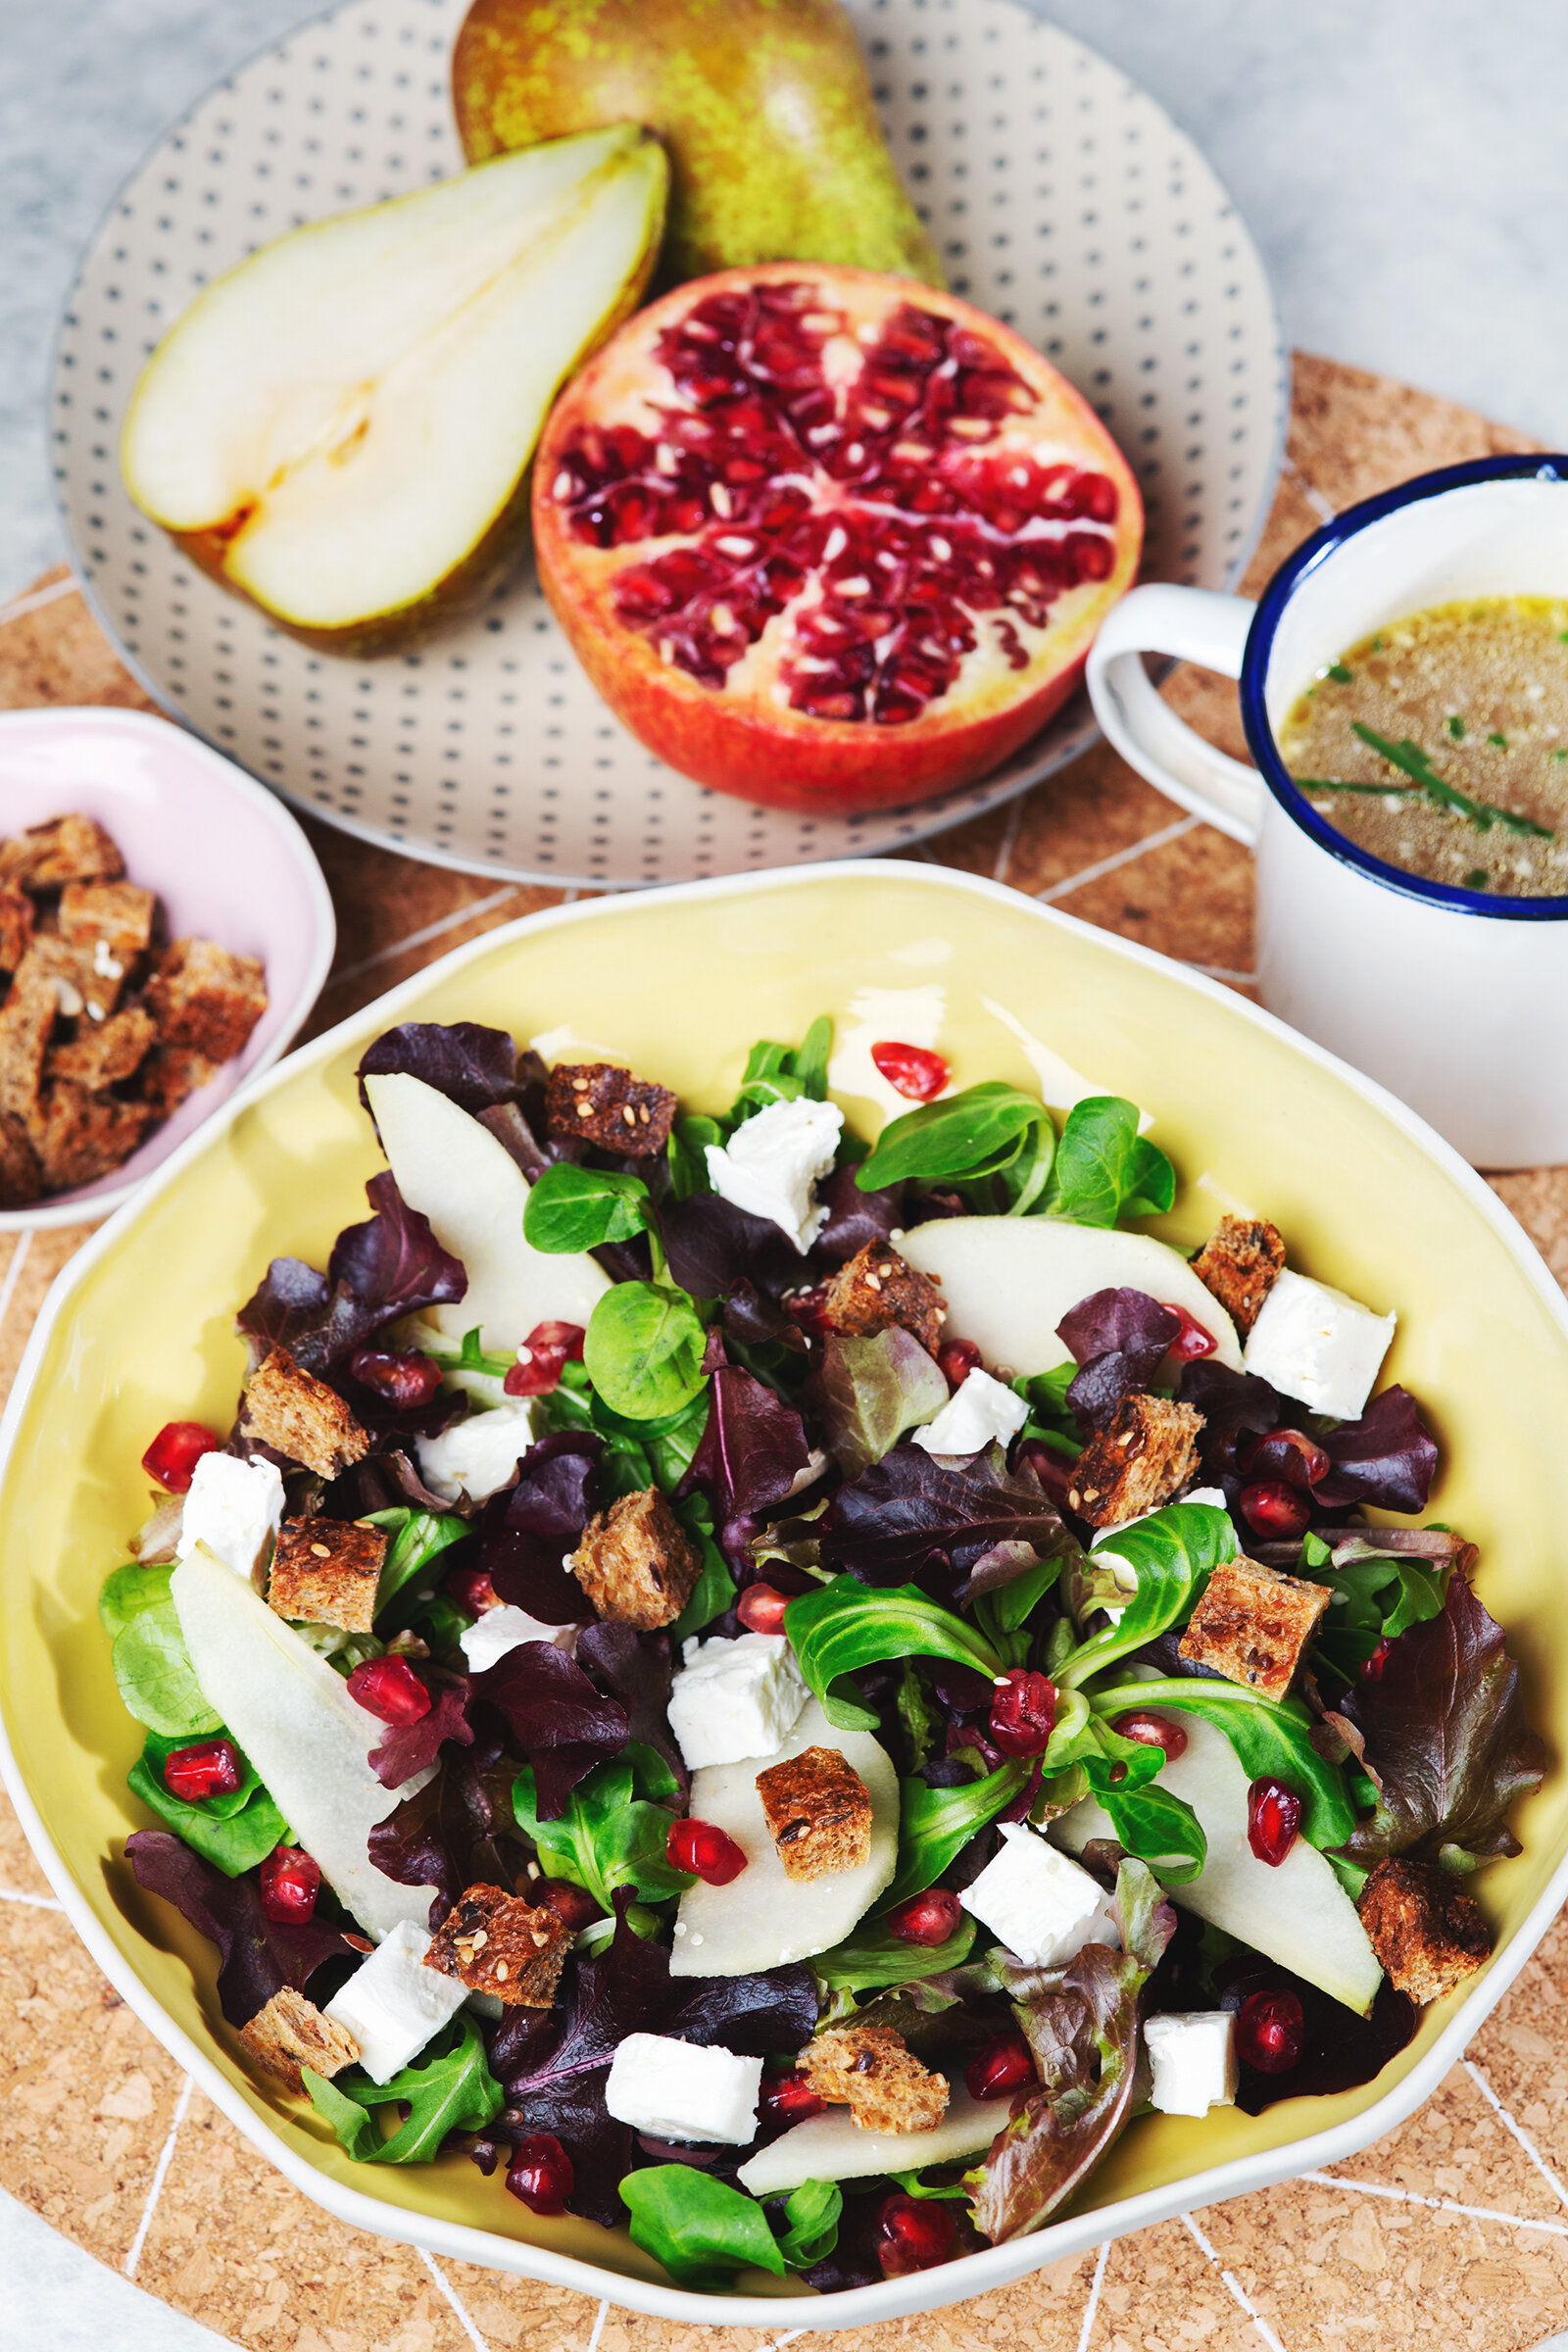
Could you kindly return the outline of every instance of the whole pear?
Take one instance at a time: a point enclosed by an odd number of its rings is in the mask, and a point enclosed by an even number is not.
[[[724,269],[776,260],[816,260],[943,282],[941,266],[884,142],[853,26],[837,0],[474,0],[458,35],[453,58],[454,104],[460,137],[468,161],[622,121],[657,129],[672,160],[672,182],[660,282],[670,284]]]

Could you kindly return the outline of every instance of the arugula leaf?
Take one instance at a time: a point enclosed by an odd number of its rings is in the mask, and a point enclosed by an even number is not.
[[[185,1742],[150,1731],[141,1755],[126,1777],[130,1791],[168,1824],[191,1848],[232,1880],[255,1866],[287,1838],[287,1825],[246,1757],[241,1752],[242,1778],[236,1790],[193,1803],[177,1797],[168,1788],[163,1770],[168,1756]]]
[[[629,2211],[632,2241],[662,2264],[679,2284],[715,2290],[727,2284],[738,2270],[754,2266],[783,2277],[787,2263],[760,2205],[742,2191],[689,2165],[667,2164],[635,2171],[619,2182],[619,2193]]]
[[[1208,1504],[1169,1504],[1091,1549],[1084,1564],[1093,1587],[1098,1573],[1116,1578],[1111,1562],[1124,1563],[1136,1579],[1136,1590],[1117,1623],[1101,1629],[1071,1652],[1054,1676],[1059,1686],[1080,1686],[1116,1659],[1129,1654],[1192,1614],[1213,1570],[1236,1556],[1236,1534],[1228,1512]]]
[[[1048,1183],[1055,1148],[1054,1131],[1042,1102],[1002,1081],[986,1081],[890,1121],[855,1176],[861,1191],[872,1191],[906,1181],[934,1184],[969,1184],[1013,1171],[1008,1213],[1022,1213],[1032,1206]]]
[[[685,1294],[637,1280],[616,1283],[595,1305],[585,1336],[583,1360],[596,1390],[612,1411],[638,1422],[683,1413],[703,1390],[706,1333],[693,1303]]]
[[[1137,1105],[1119,1097],[1091,1097],[1076,1103],[1066,1116],[1044,1206],[1046,1214],[1090,1226],[1112,1227],[1120,1218],[1160,1213],[1172,1206],[1175,1191],[1175,1171],[1165,1154],[1139,1135],[1140,1114]]]
[[[646,1900],[659,1901],[686,1890],[693,1884],[692,1875],[675,1870],[666,1859],[666,1844],[673,1817],[663,1806],[637,1797],[637,1764],[631,1756],[598,1766],[571,1789],[559,1819],[540,1819],[533,1771],[524,1767],[514,1784],[513,1803],[518,1825],[535,1842],[548,1875],[570,1880],[588,1889],[606,1913],[612,1912],[613,1889],[628,1886]],[[662,1767],[665,1788],[673,1783],[666,1767]]]
[[[898,1869],[882,1902],[888,1910],[936,1884],[959,1852],[1020,1794],[1028,1781],[1028,1767],[1023,1761],[1008,1761],[988,1775],[963,1787],[932,1788],[916,1776],[901,1783],[901,1820]]]
[[[363,1523],[385,1531],[389,1542],[378,1581],[375,1610],[378,1617],[405,1587],[445,1550],[471,1533],[469,1523],[461,1517],[405,1506],[396,1506],[365,1515]]]
[[[450,2046],[395,2074],[386,2084],[373,2084],[357,2065],[327,2081],[307,2067],[301,2070],[308,2094],[355,2162],[401,2164],[432,2160],[450,2133],[480,2132],[501,2112],[505,2095],[489,2069],[483,2038],[473,2018],[464,2014],[444,2039]],[[407,2102],[412,2110],[398,2130],[383,2140],[373,2117],[375,2110],[392,2102]]]
[[[574,1253],[632,1239],[656,1223],[647,1184],[637,1175],[583,1166],[562,1161],[546,1167],[530,1188],[523,1215],[524,1238],[534,1249],[551,1253]]]
[[[140,1611],[170,1601],[172,1566],[132,1563],[115,1570],[107,1578],[100,1593],[99,1613],[105,1630],[112,1642]]]
[[[1311,1740],[1315,1721],[1301,1700],[1273,1701],[1242,1686],[1199,1676],[1134,1681],[1093,1693],[1092,1706],[1097,1717],[1111,1717],[1128,1710],[1152,1708],[1193,1712],[1224,1734],[1250,1780],[1271,1776],[1280,1778],[1303,1798],[1302,1834],[1320,1850],[1345,1844],[1356,1825],[1343,1770],[1319,1755]]]
[[[778,2249],[788,2267],[806,2269],[824,2259],[835,2249],[843,2204],[843,2193],[838,2183],[808,2180],[790,2194],[784,2204],[785,2232],[778,2241]]]
[[[977,1630],[928,1598],[915,1585],[871,1590],[846,1574],[816,1592],[791,1601],[785,1613],[785,1629],[795,1648],[801,1672],[831,1722],[841,1728],[876,1730],[877,1718],[850,1700],[833,1694],[831,1687],[838,1678],[860,1667],[910,1656],[942,1657],[996,1678],[1002,1671],[1002,1660]]]
[[[900,1984],[960,1965],[967,1958],[977,1931],[977,1922],[966,1913],[955,1933],[940,1946],[918,1946],[897,1937],[881,1922],[867,1923],[838,1946],[812,1957],[807,1965],[828,1991],[871,1989]]]
[[[802,1396],[819,1426],[822,1442],[851,1479],[888,1453],[906,1431],[933,1419],[948,1401],[948,1383],[931,1354],[910,1333],[897,1326],[866,1336],[828,1335],[823,1339]]]
[[[204,1697],[188,1655],[175,1607],[167,1592],[160,1601],[149,1598],[130,1615],[115,1638],[110,1658],[120,1695],[128,1712],[148,1729],[176,1740],[208,1736],[222,1729],[220,1720]]]

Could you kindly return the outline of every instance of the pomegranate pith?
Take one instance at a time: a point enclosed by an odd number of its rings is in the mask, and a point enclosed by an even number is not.
[[[594,685],[643,743],[695,780],[777,806],[845,812],[912,801],[984,775],[1036,732],[1074,689],[1096,628],[1135,574],[1142,539],[1142,507],[1130,469],[1086,402],[1013,330],[957,299],[894,277],[814,264],[769,264],[687,284],[632,319],[566,390],[548,426],[535,470],[534,533],[544,587]]]
[[[944,1057],[928,1050],[893,1041],[885,1041],[873,1045],[870,1050],[872,1063],[891,1087],[908,1100],[923,1103],[935,1100],[949,1083],[949,1066]]]

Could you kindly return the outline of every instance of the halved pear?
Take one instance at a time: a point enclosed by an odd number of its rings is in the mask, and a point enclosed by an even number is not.
[[[204,568],[312,644],[354,655],[382,650],[477,600],[512,556],[527,524],[526,471],[548,409],[563,380],[637,306],[660,245],[669,169],[657,138],[624,122],[500,158],[408,196],[304,227],[263,248],[208,287],[157,346],[136,387],[125,421],[120,462],[130,497]]]
[[[905,2172],[979,2154],[988,2148],[1009,2119],[1006,2102],[976,2100],[960,2082],[954,2086],[942,2123],[928,2130],[900,2133],[860,2129],[845,2106],[833,2107],[792,2128],[740,2167],[737,2176],[741,2185],[760,2198],[784,2193],[811,2180],[848,2180],[884,2173]]]

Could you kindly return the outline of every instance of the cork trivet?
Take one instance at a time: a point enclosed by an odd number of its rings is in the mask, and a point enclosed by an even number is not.
[[[1427,2352],[1526,2352],[1568,2314],[1568,1928],[1559,1922],[1440,2091],[1400,2129],[1325,2176],[1239,2199],[1057,2264],[956,2309],[837,2337],[847,2352],[1370,2352],[1410,2343]],[[600,2306],[591,2298],[419,2255],[347,2229],[306,2201],[201,2097],[101,1979],[70,1929],[0,1797],[0,2183],[95,2255],[233,2341],[274,2352],[772,2352],[771,2332],[676,2327]],[[1102,746],[1028,795],[908,854],[992,877],[1250,990],[1253,968],[1250,862],[1238,845],[1178,811]],[[1469,412],[1390,381],[1298,354],[1287,468],[1245,587],[1254,593],[1285,555],[1335,511],[1425,469],[1532,444]],[[330,1026],[463,940],[569,894],[432,868],[306,820],[338,909],[339,956],[308,1035]],[[74,591],[66,587],[0,623],[0,708],[68,702],[144,703]],[[85,1228],[0,1242],[0,1395],[6,1390],[47,1284],[85,1237]],[[1497,1177],[1497,1190],[1568,1288],[1568,1170]],[[1234,686],[1179,669],[1164,689],[1177,708],[1226,750],[1243,753]]]

